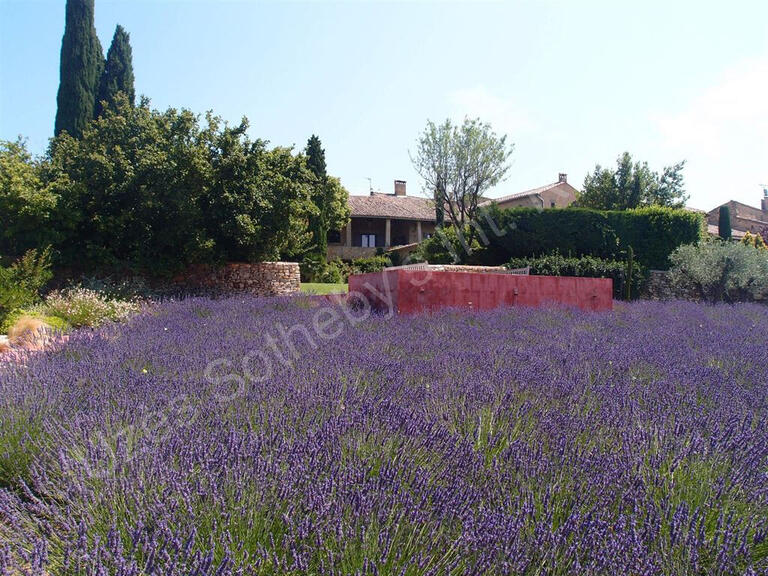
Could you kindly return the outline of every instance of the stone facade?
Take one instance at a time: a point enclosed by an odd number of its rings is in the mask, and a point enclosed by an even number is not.
[[[739,236],[743,236],[743,232],[746,232],[757,233],[768,227],[768,195],[762,199],[761,209],[754,207],[732,200],[711,210],[706,216],[708,225],[716,227],[719,223],[719,211],[721,206],[728,206],[730,215],[732,231],[742,232]]]
[[[218,293],[247,293],[261,296],[286,295],[300,292],[300,272],[298,263],[290,262],[261,262],[259,263],[229,263],[219,268],[203,267],[190,271],[182,277],[176,279],[177,283],[191,287],[214,291]]]

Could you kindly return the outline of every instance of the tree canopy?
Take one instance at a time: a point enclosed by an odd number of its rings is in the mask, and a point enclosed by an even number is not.
[[[303,156],[283,147],[271,148],[266,141],[249,139],[247,119],[231,127],[210,112],[203,119],[187,110],[154,111],[145,97],[134,107],[123,92],[119,92],[113,106],[87,125],[79,139],[64,132],[54,140],[45,158],[32,159],[21,143],[4,143],[0,149],[3,177],[0,181],[0,220],[11,223],[0,236],[0,247],[5,255],[15,255],[27,248],[40,247],[42,239],[24,241],[23,231],[51,230],[58,263],[74,270],[91,271],[133,270],[153,275],[169,273],[194,263],[224,261],[261,261],[304,253],[312,237],[307,231],[309,216],[318,211],[311,198],[316,181]],[[328,190],[339,196],[338,180],[328,177]]]
[[[683,207],[688,197],[685,192],[682,171],[685,165],[685,161],[664,168],[661,173],[651,171],[646,162],[634,162],[630,153],[626,152],[618,157],[616,169],[603,168],[598,164],[592,173],[586,176],[583,190],[575,206],[605,210],[624,210],[647,206],[663,206],[675,208]]]
[[[464,224],[474,219],[478,204],[483,193],[501,181],[509,169],[508,160],[513,151],[513,145],[507,143],[507,137],[497,135],[488,124],[476,119],[465,118],[461,125],[455,125],[448,119],[438,126],[430,120],[418,140],[416,152],[412,160],[415,169],[424,180],[425,188],[434,198],[438,223],[442,222],[442,211],[446,210],[452,221],[463,228]]]

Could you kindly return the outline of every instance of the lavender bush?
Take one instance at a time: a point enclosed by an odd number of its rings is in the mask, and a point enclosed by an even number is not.
[[[312,307],[300,300],[194,299],[162,305],[124,325],[74,333],[66,348],[0,367],[0,573],[140,574],[764,574],[768,569],[768,359],[768,309],[756,305],[708,306],[686,303],[634,303],[603,315],[564,310],[511,309],[469,314],[448,311],[430,316],[385,318]]]

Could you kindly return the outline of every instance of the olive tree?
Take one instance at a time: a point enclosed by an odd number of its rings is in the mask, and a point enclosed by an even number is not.
[[[737,242],[710,241],[696,245],[685,245],[680,247],[669,256],[672,266],[669,272],[669,279],[677,294],[682,296],[693,291],[703,299],[712,302],[724,301],[731,302],[750,300],[763,300],[768,298],[768,251]]]
[[[465,118],[461,125],[455,125],[449,119],[438,125],[430,120],[418,140],[415,153],[410,157],[415,169],[424,180],[425,189],[434,197],[438,224],[442,223],[445,210],[453,224],[464,230],[464,225],[474,220],[482,194],[503,180],[509,168],[508,161],[514,146],[507,143],[507,137],[497,135],[488,124],[476,119]]]

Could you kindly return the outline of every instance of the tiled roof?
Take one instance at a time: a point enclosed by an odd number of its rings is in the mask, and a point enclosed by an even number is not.
[[[479,205],[487,204],[494,202],[498,203],[530,196],[534,196],[546,191],[557,187],[561,185],[567,185],[567,182],[557,182],[540,187],[517,193],[496,198],[489,199]]]
[[[436,222],[435,206],[431,199],[413,196],[398,196],[391,194],[374,193],[373,195],[359,196],[349,195],[348,204],[352,217],[386,218],[428,221]]]

